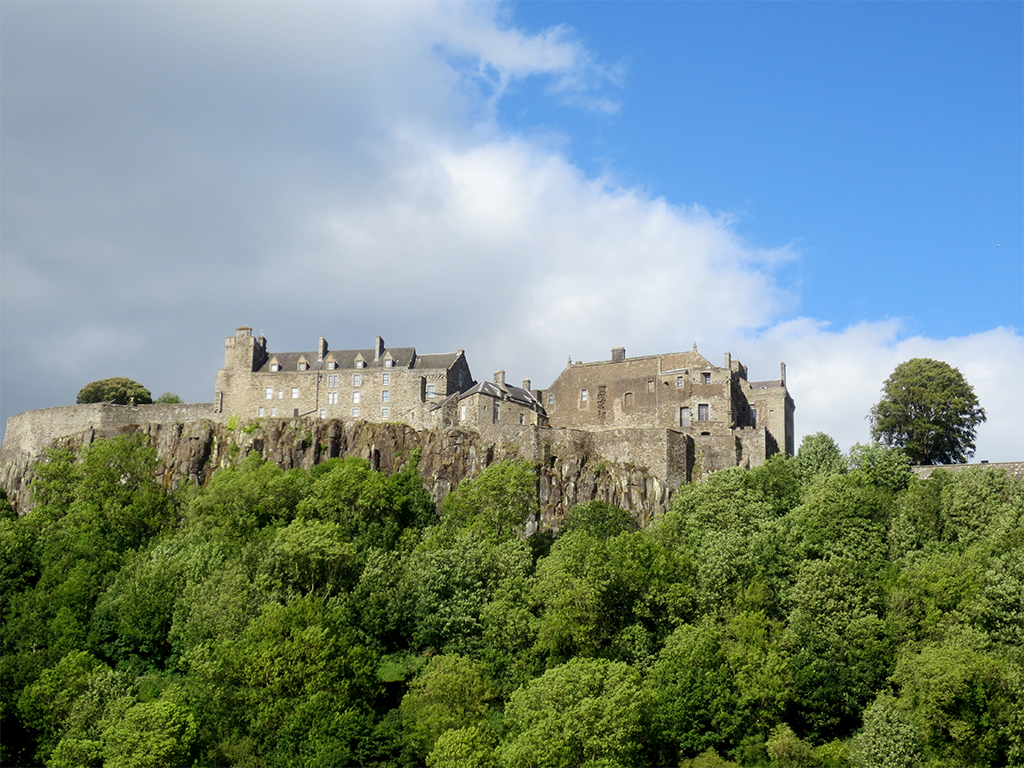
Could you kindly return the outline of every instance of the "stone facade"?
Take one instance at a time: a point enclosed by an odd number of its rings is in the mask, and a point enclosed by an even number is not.
[[[506,384],[505,379],[505,372],[502,370],[495,373],[493,382],[480,382],[458,396],[457,422],[459,426],[477,429],[483,429],[494,425],[519,427],[524,426],[547,426],[547,421],[545,411],[539,400],[540,391],[531,391],[529,380],[524,381],[521,388]]]
[[[379,422],[399,422],[422,428],[439,427],[446,411],[440,406],[449,396],[463,392],[474,384],[463,350],[454,353],[421,355],[412,347],[388,349],[381,337],[377,337],[373,348],[333,351],[322,336],[315,351],[278,353],[268,351],[264,336],[253,337],[250,327],[240,327],[225,342],[225,364],[216,377],[214,409],[220,413],[234,414],[243,419],[300,417]]]
[[[639,429],[671,429],[692,437],[696,451],[715,456],[715,461],[704,462],[716,468],[727,466],[757,466],[776,452],[794,453],[794,404],[785,385],[785,364],[780,365],[780,380],[748,382],[746,366],[726,352],[723,366],[715,366],[696,350],[688,352],[626,358],[624,348],[613,349],[611,360],[586,363],[570,363],[540,397],[551,426],[593,431],[628,428]]]

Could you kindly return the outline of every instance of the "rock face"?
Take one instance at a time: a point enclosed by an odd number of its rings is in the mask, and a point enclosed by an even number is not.
[[[402,466],[417,447],[421,452],[419,470],[432,497],[438,502],[464,478],[472,477],[493,463],[509,460],[528,460],[536,469],[540,515],[530,528],[557,530],[571,506],[598,498],[630,510],[642,526],[666,509],[673,489],[644,467],[610,461],[601,455],[591,433],[573,430],[556,430],[533,427],[496,428],[480,432],[458,428],[419,431],[403,424],[311,420],[298,418],[263,422],[237,423],[206,419],[173,423],[154,422],[90,428],[56,439],[54,446],[74,447],[126,432],[143,432],[153,441],[160,459],[157,477],[169,488],[187,482],[205,484],[216,469],[234,465],[252,450],[285,469],[310,467],[329,458],[355,456],[367,459],[373,468],[390,474]],[[0,483],[21,514],[29,508],[29,485],[33,476],[33,464],[40,454],[7,450],[0,465]]]

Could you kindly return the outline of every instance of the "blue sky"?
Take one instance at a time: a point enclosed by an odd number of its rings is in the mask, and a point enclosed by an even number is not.
[[[477,380],[500,368],[545,387],[571,357],[596,361],[623,344],[630,355],[689,349],[694,341],[713,362],[729,351],[748,365],[753,379],[772,378],[786,361],[799,435],[826,430],[845,448],[867,440],[866,415],[891,369],[909,357],[936,357],[960,368],[975,387],[990,420],[978,429],[978,459],[1024,458],[1024,336],[1024,5],[1015,2],[835,3],[658,2],[404,3],[98,3],[0,3],[0,416],[73,402],[79,387],[94,379],[123,374],[196,403],[210,400],[225,338],[240,324],[265,332],[272,350],[311,350],[321,334],[336,348],[366,347],[378,333],[391,344],[435,352],[465,348]]]

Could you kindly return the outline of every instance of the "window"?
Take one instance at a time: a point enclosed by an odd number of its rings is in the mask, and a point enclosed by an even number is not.
[[[427,384],[426,389],[426,396],[431,397],[435,395],[435,384]]]
[[[525,414],[520,412],[519,417],[519,421],[520,425],[526,424],[525,423]]]
[[[299,388],[297,387],[292,387],[291,390],[291,395],[292,399],[296,399],[299,398]]]
[[[365,364],[363,360],[358,360],[355,363],[355,367],[358,369],[364,368]]]
[[[353,376],[353,386],[361,386],[362,381],[361,374],[355,373]]]
[[[332,360],[327,362],[326,366],[328,370],[332,370],[335,369],[336,365],[335,361]]]
[[[680,407],[679,412],[679,426],[684,427],[690,427],[690,407]]]
[[[339,375],[335,374],[327,376],[328,382],[328,387],[339,387]]]
[[[647,391],[649,392],[653,392],[654,390],[654,381],[652,380],[648,380],[647,385]]]
[[[702,375],[702,383],[708,386],[711,382],[711,373],[705,372]]]
[[[580,400],[583,402],[587,402],[589,397],[588,390],[584,389],[582,389],[580,393]]]
[[[388,368],[393,367],[393,362],[395,362],[391,359],[389,358],[384,360],[384,367]]]
[[[751,408],[750,413],[751,425],[756,427],[757,421],[757,408]]]
[[[698,420],[703,422],[709,420],[709,404],[698,404]]]
[[[677,376],[676,383],[677,388],[682,388],[685,384],[685,380],[684,376]]]
[[[273,399],[273,389],[269,387],[265,389],[265,399]]]
[[[277,414],[277,407],[272,405],[271,410],[271,416],[276,418]]]
[[[462,404],[460,412],[460,420],[465,420],[466,418],[467,406]]]
[[[284,399],[284,394],[283,390],[279,390],[277,393],[278,400],[279,399]]]
[[[633,392],[628,392],[623,395],[623,404],[625,407],[629,407],[633,405]]]
[[[271,372],[276,372],[280,370],[280,367],[278,363],[271,363],[270,368]]]
[[[258,408],[258,415],[259,417],[263,417],[265,413],[265,408],[261,406],[261,407]]]
[[[357,391],[352,391],[352,402],[355,404],[359,404],[361,401],[361,392]]]
[[[554,395],[549,393],[548,398],[548,405],[553,404],[554,400]]]
[[[382,418],[389,418],[390,416],[390,409],[388,406],[384,406],[383,408],[382,406],[382,413],[381,411]]]
[[[319,409],[319,414],[320,418],[325,418],[326,414],[326,409],[324,408]]]
[[[327,404],[334,405],[338,404],[338,392],[328,392],[327,395]]]
[[[382,402],[389,402],[389,390],[382,390]]]
[[[298,363],[298,370],[300,371],[304,371],[308,369],[308,365],[307,363],[303,361]]]
[[[386,386],[390,385],[390,373],[385,371],[382,375],[382,384]]]
[[[351,414],[353,418],[358,418],[360,414],[359,408],[357,407],[353,407],[351,411]]]

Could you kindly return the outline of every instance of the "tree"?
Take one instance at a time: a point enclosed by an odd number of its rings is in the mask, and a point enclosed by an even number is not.
[[[114,377],[92,382],[83,387],[79,392],[76,400],[76,404],[102,403],[112,403],[124,405],[131,404],[149,404],[153,402],[151,392],[138,382],[124,377]]]
[[[183,401],[179,395],[169,392],[165,392],[157,398],[154,402],[160,404],[181,404]]]
[[[872,408],[869,415],[872,438],[881,443],[902,449],[914,464],[937,464],[962,463],[974,454],[976,427],[986,421],[985,411],[980,405],[972,387],[958,370],[944,362],[916,357],[899,365],[884,383],[882,399]]]

